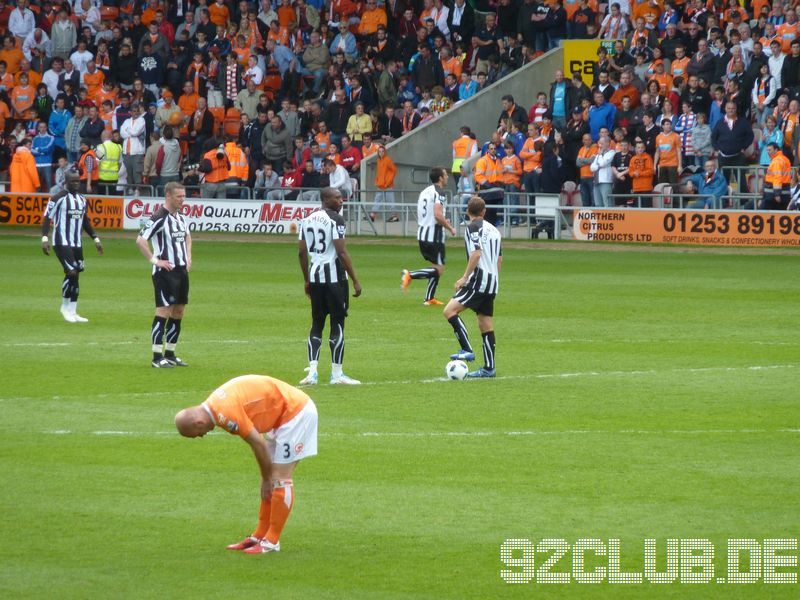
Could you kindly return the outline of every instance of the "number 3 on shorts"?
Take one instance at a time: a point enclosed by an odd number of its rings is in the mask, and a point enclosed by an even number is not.
[[[283,458],[290,458],[291,453],[291,449],[290,444],[284,442],[283,446],[283,450],[284,454],[283,453]]]

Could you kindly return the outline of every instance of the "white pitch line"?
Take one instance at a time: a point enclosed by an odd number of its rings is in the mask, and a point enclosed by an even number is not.
[[[783,365],[758,365],[735,367],[707,367],[681,368],[662,370],[638,370],[594,371],[555,373],[508,375],[477,381],[563,379],[589,377],[617,377],[693,373],[752,371],[795,369],[800,365],[785,364]],[[109,393],[86,395],[73,395],[44,397],[16,397],[0,398],[0,402],[51,400],[58,400],[70,398],[94,399],[165,395],[181,395],[208,394],[213,390],[201,390],[197,391],[181,390],[166,392],[137,392]],[[362,386],[427,384],[449,382],[445,377],[417,380],[405,380],[362,382]],[[302,386],[302,389],[312,390],[315,386]]]
[[[578,435],[685,435],[774,434],[778,433],[799,434],[800,429],[792,428],[772,429],[744,429],[650,430],[629,429],[617,430],[556,430],[496,431],[464,431],[398,432],[358,432],[350,433],[326,432],[318,433],[319,437],[342,438],[423,438],[476,437],[512,437]],[[46,435],[86,435],[104,437],[126,437],[179,436],[175,431],[134,431],[112,430],[82,431],[63,430],[42,431]],[[207,435],[224,435],[223,431],[212,431]]]
[[[45,348],[76,347],[96,347],[140,345],[148,345],[139,340],[127,340],[125,341],[93,342],[16,342],[0,343],[0,347],[8,348],[23,347]],[[254,344],[261,343],[261,340],[251,340],[230,339],[226,340],[186,340],[182,342],[183,344],[194,345],[201,345],[205,344],[218,345]],[[305,344],[308,338],[269,338],[268,342],[275,343],[290,343]],[[356,342],[361,340],[357,338],[348,338],[347,342]]]
[[[753,371],[787,369],[798,368],[798,365],[789,364],[785,365],[760,365],[737,367],[709,367],[681,368],[662,370],[651,369],[647,370],[639,370],[591,371],[558,373],[528,374],[498,376],[485,381],[532,379],[542,380],[547,379],[559,379],[589,377],[600,377],[639,376],[675,373],[735,372],[740,371]],[[447,382],[445,377],[418,380],[410,380],[367,382],[362,382],[363,385],[409,384]]]
[[[41,348],[54,347],[87,346],[116,346],[139,345],[147,345],[140,341],[130,341],[92,342],[24,342],[6,343],[0,344],[0,347],[43,347]],[[246,344],[257,343],[253,340],[197,340],[188,342],[191,344]],[[299,338],[298,339],[284,340],[297,342]]]
[[[684,344],[694,342],[706,344],[707,340],[666,339],[617,339],[609,338],[599,339],[577,338],[555,338],[547,341],[553,344],[582,344],[589,343],[593,344],[600,343],[606,344],[610,343],[633,344],[650,343],[665,344]],[[763,341],[741,340],[720,340],[725,343],[736,343],[769,346],[799,346],[800,342],[784,341]]]

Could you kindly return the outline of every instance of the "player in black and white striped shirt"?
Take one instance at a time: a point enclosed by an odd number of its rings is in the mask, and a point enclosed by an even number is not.
[[[177,182],[170,182],[165,187],[165,204],[155,212],[135,241],[141,252],[153,266],[152,271],[156,308],[151,333],[153,357],[151,365],[156,368],[186,367],[188,365],[174,354],[181,330],[181,325],[189,295],[189,274],[192,264],[192,240],[186,221],[180,211],[187,195],[184,186]],[[154,248],[151,253],[149,242]]]
[[[442,167],[433,167],[429,173],[429,178],[432,184],[423,190],[419,195],[417,211],[418,230],[417,237],[421,254],[423,258],[431,263],[431,267],[420,269],[413,271],[403,270],[401,278],[401,290],[406,291],[412,279],[428,279],[428,284],[423,304],[427,306],[439,305],[444,304],[435,298],[437,288],[439,280],[444,271],[445,259],[445,229],[455,236],[456,231],[445,216],[446,199],[444,193],[444,188],[448,180],[448,171]]]
[[[306,217],[299,225],[299,260],[304,279],[305,294],[311,299],[312,323],[308,339],[308,375],[301,381],[300,385],[316,385],[318,381],[318,363],[326,317],[330,316],[329,342],[332,358],[331,384],[361,384],[358,380],[348,377],[342,370],[345,343],[344,338],[344,326],[349,306],[349,295],[348,274],[353,283],[354,297],[359,297],[362,289],[347,251],[345,241],[345,222],[340,213],[343,201],[341,193],[337,188],[328,187],[321,191],[322,207]]]
[[[62,303],[60,311],[64,319],[69,322],[86,322],[89,320],[77,314],[77,304],[79,293],[79,273],[84,270],[84,261],[82,243],[83,229],[93,238],[99,255],[103,255],[103,248],[99,238],[95,234],[87,214],[87,203],[85,198],[78,193],[80,182],[79,173],[71,172],[66,175],[65,182],[67,190],[56,195],[48,202],[43,219],[42,230],[42,249],[45,255],[49,255],[50,247],[49,233],[51,221],[53,225],[52,243],[53,249],[62,266],[65,275],[62,285]]]
[[[483,340],[484,367],[469,373],[467,377],[495,377],[495,336],[493,328],[493,314],[494,300],[499,290],[499,272],[502,261],[501,237],[499,231],[491,224],[484,220],[486,209],[484,200],[474,195],[468,202],[467,213],[470,222],[465,232],[465,240],[468,262],[464,275],[455,283],[456,293],[444,309],[444,316],[452,326],[461,347],[460,351],[451,355],[451,359],[472,361],[475,357],[465,326],[459,315],[463,311],[468,308],[475,311]]]

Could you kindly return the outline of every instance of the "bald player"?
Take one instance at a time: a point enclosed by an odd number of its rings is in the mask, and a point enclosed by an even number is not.
[[[202,437],[217,426],[234,435],[241,437],[251,448],[261,473],[261,501],[258,524],[254,532],[242,541],[228,546],[229,550],[242,550],[250,555],[280,551],[279,538],[291,511],[294,500],[292,473],[300,460],[317,454],[317,427],[318,417],[315,404],[304,392],[284,382],[267,376],[245,375],[230,380],[215,390],[203,404],[181,410],[175,417],[175,424],[179,433],[186,437]]]

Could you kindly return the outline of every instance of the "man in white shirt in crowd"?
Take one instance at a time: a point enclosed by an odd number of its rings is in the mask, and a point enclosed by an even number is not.
[[[8,30],[22,42],[35,28],[35,18],[34,14],[28,7],[28,0],[19,0],[17,8],[11,11],[8,23]]]
[[[332,159],[325,159],[323,162],[323,171],[329,175],[329,186],[338,189],[345,200],[349,199],[353,193],[352,185],[348,171],[340,165],[337,165]]]
[[[598,141],[598,152],[590,166],[591,172],[595,174],[594,200],[594,207],[612,207],[614,204],[610,197],[613,181],[613,174],[611,164],[616,153],[613,149],[610,149],[610,141],[608,137],[601,136]]]
[[[125,120],[120,129],[120,134],[123,141],[123,163],[126,169],[128,184],[140,185],[142,181],[145,147],[146,126],[143,109],[140,103],[136,102],[131,105],[131,117]]]

